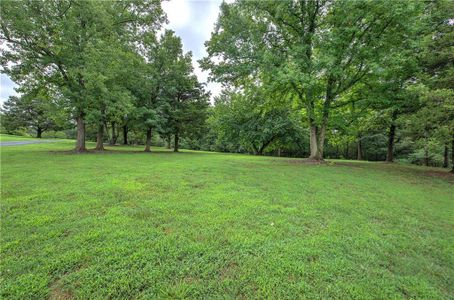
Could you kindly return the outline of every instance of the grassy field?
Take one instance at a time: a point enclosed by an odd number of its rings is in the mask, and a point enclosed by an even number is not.
[[[33,138],[23,136],[19,136],[4,134],[0,134],[0,141],[2,142],[17,141],[34,140]]]
[[[185,151],[177,154],[156,148],[154,153],[141,153],[142,147],[112,147],[106,154],[92,153],[76,155],[64,151],[73,146],[67,142],[1,147],[1,267],[0,298],[9,299],[144,299],[157,298],[320,299],[324,298],[387,299],[405,298],[454,299],[454,178],[440,169],[393,165],[380,163],[331,162],[324,165],[305,164],[293,159]]]

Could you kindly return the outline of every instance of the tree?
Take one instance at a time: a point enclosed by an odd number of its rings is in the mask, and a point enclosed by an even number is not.
[[[87,68],[88,59],[95,51],[109,56],[108,46],[98,41],[115,39],[127,41],[132,44],[139,34],[156,31],[164,20],[163,12],[159,0],[139,1],[128,0],[120,1],[68,1],[25,1],[21,2],[3,1],[0,4],[2,15],[0,22],[0,39],[6,42],[6,47],[2,49],[1,60],[4,70],[16,83],[20,84],[29,77],[38,78],[49,85],[56,86],[68,100],[77,124],[77,137],[75,151],[86,151],[85,142],[85,120],[87,113],[86,107],[90,106],[94,97],[87,89],[88,80],[98,79],[98,71],[92,74],[93,69]]]
[[[423,102],[424,102],[422,110],[418,113],[418,117],[432,123],[434,127],[435,134],[444,146],[444,166],[448,168],[448,150],[449,144],[451,141],[452,161],[452,171],[454,174],[454,83],[454,54],[452,42],[454,38],[454,25],[452,17],[454,10],[454,2],[446,0],[440,0],[429,4],[426,13],[428,17],[428,29],[423,39],[424,43],[423,51],[420,56],[420,64],[422,68],[421,81],[427,88],[422,93]]]
[[[408,26],[420,7],[416,2],[398,1],[345,1],[301,0],[297,1],[240,1],[230,4],[223,3],[215,32],[206,44],[208,56],[201,61],[202,68],[211,70],[211,78],[223,82],[228,82],[236,86],[242,86],[245,81],[255,80],[292,95],[303,106],[310,131],[310,158],[316,160],[323,159],[323,149],[331,111],[345,104],[339,101],[341,95],[378,70],[383,57],[392,50],[398,49],[408,32]]]
[[[220,142],[233,145],[233,148],[239,151],[243,148],[257,155],[263,155],[266,149],[274,143],[281,141],[284,145],[287,142],[286,137],[292,137],[294,129],[298,128],[292,114],[291,110],[285,107],[277,108],[270,110],[266,107],[267,102],[266,95],[259,88],[254,88],[243,93],[227,92],[216,98],[214,112],[210,122],[217,132],[217,137]]]
[[[142,59],[129,48],[115,41],[110,41],[106,51],[93,53],[87,59],[87,82],[85,86],[88,94],[92,95],[92,100],[86,108],[87,112],[87,120],[97,127],[97,141],[96,150],[100,151],[104,150],[103,144],[104,140],[104,132],[108,130],[108,124],[111,124],[112,134],[110,140],[110,145],[115,145],[118,134],[115,130],[117,123],[121,123],[123,119],[133,108],[133,96],[129,88],[136,76],[135,69],[142,63]],[[104,41],[97,41],[103,44]]]
[[[165,125],[166,130],[173,135],[173,139],[174,143],[173,148],[173,152],[178,152],[180,139],[185,136],[196,136],[205,124],[207,117],[207,113],[209,94],[205,92],[203,86],[199,84],[195,75],[185,74],[183,73],[178,86],[173,95],[169,95],[170,104],[165,111],[167,121]]]
[[[20,128],[24,128],[31,129],[36,132],[36,137],[41,138],[43,132],[58,129],[63,123],[65,118],[64,113],[58,105],[56,100],[52,98],[48,91],[42,88],[38,89],[32,90],[20,96],[10,96],[8,100],[4,103],[1,110],[2,114],[2,124],[6,130],[13,133],[15,131]]]
[[[180,74],[175,70],[175,65],[182,53],[182,46],[181,39],[174,34],[172,30],[166,30],[157,41],[153,35],[145,36],[142,42],[142,54],[145,60],[141,67],[136,70],[138,70],[136,83],[132,89],[136,100],[134,104],[135,108],[132,114],[132,118],[136,127],[146,131],[145,152],[151,152],[151,139],[153,130],[157,131],[163,128],[167,116],[164,112],[170,108],[170,96],[177,89],[175,77]]]
[[[140,95],[138,99],[136,116],[140,120],[139,123],[146,124],[147,136],[146,151],[149,151],[149,145],[151,141],[151,130],[154,129],[159,132],[168,140],[172,133],[174,137],[174,151],[178,152],[180,136],[197,129],[199,125],[205,121],[208,104],[208,95],[204,90],[203,86],[198,83],[197,78],[193,73],[192,60],[192,53],[183,53],[181,39],[170,30],[166,30],[158,42],[149,36],[144,42],[144,50],[147,63],[144,72],[143,84],[136,89]]]

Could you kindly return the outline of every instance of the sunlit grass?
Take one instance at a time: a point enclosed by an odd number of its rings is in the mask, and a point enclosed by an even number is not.
[[[142,153],[142,147],[110,147],[106,153],[70,154],[71,142],[1,147],[2,216],[1,241],[1,296],[8,299],[47,298],[60,299],[131,298],[273,298],[340,298],[374,299],[405,298],[447,299],[454,297],[454,183],[446,172],[378,163],[352,163],[336,161],[323,165],[304,164],[294,159],[188,151],[174,153],[162,148],[155,148],[153,153]]]
[[[4,142],[13,141],[20,141],[29,140],[33,140],[33,138],[29,137],[22,136],[18,136],[5,134],[0,134],[0,141]]]

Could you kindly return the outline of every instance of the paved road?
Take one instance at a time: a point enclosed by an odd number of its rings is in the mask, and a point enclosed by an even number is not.
[[[31,141],[10,141],[0,142],[0,146],[10,146],[23,145],[32,144],[49,143],[54,141],[48,140],[33,140]]]

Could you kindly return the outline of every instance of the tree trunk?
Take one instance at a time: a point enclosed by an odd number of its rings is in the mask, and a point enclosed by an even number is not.
[[[349,155],[349,142],[347,142],[345,152],[345,159],[348,159]]]
[[[396,128],[395,121],[397,117],[397,112],[394,111],[392,115],[392,121],[391,125],[389,129],[388,138],[388,147],[387,151],[386,162],[393,162],[394,158],[393,157],[394,148],[395,132]]]
[[[99,124],[98,126],[97,137],[97,142],[95,150],[100,151],[104,151],[103,140],[104,142],[104,128],[103,124]]]
[[[167,149],[171,149],[171,136],[169,133],[166,137],[167,147],[166,145]]]
[[[312,111],[310,121],[311,126],[310,129],[310,155],[309,159],[322,161],[324,157],[324,144],[326,131],[328,127],[328,122],[331,102],[333,101],[334,97],[333,91],[334,81],[333,77],[329,77],[327,87],[326,89],[325,100],[323,104],[322,120],[320,128],[317,127],[314,122],[313,111],[314,106],[313,103],[310,106]]]
[[[362,153],[362,147],[361,138],[359,135],[357,143],[357,160],[363,160]]]
[[[149,128],[147,129],[146,138],[146,143],[144,151],[147,152],[151,152],[151,142],[152,132],[151,128]]]
[[[272,137],[261,146],[258,151],[258,155],[263,155],[263,153],[268,146],[275,140],[276,136],[274,136]]]
[[[111,122],[112,137],[110,141],[110,145],[115,145],[116,143],[117,135],[116,137],[115,126],[115,122]]]
[[[324,143],[325,139],[326,131],[328,127],[328,122],[331,102],[334,100],[333,88],[335,83],[334,79],[331,75],[328,79],[325,95],[325,100],[323,104],[322,119],[320,128],[315,126],[313,116],[311,119],[311,148],[311,154],[309,158],[312,159],[322,161],[324,158]],[[313,102],[311,105],[312,109],[314,107]]]
[[[86,151],[85,138],[85,124],[84,119],[82,114],[76,118],[77,128],[77,135],[75,149],[76,152],[84,152]]]
[[[125,125],[123,127],[123,143],[124,145],[128,145],[128,127],[129,126]]]
[[[428,140],[428,134],[429,136],[427,129],[425,129],[424,134],[424,142],[425,140],[424,147],[424,162],[425,166],[429,166],[429,157]]]
[[[318,152],[319,160],[324,160],[324,143],[325,139],[326,125],[322,125],[319,136],[318,141]]]
[[[314,160],[319,160],[321,159],[318,147],[318,141],[317,136],[318,130],[317,126],[313,125],[312,125],[310,129],[310,154],[309,159]]]
[[[177,131],[174,136],[174,147],[173,151],[175,152],[178,152],[179,148],[179,135],[178,131]]]
[[[251,143],[253,150],[253,154],[255,155],[259,155],[259,151],[256,145],[252,143]]]
[[[429,157],[427,144],[424,148],[424,164],[425,166],[429,166]]]
[[[43,131],[41,127],[37,127],[37,131],[36,138],[42,138],[42,133]]]
[[[445,143],[444,148],[444,155],[443,168],[448,168],[449,164],[449,150],[448,143]]]

